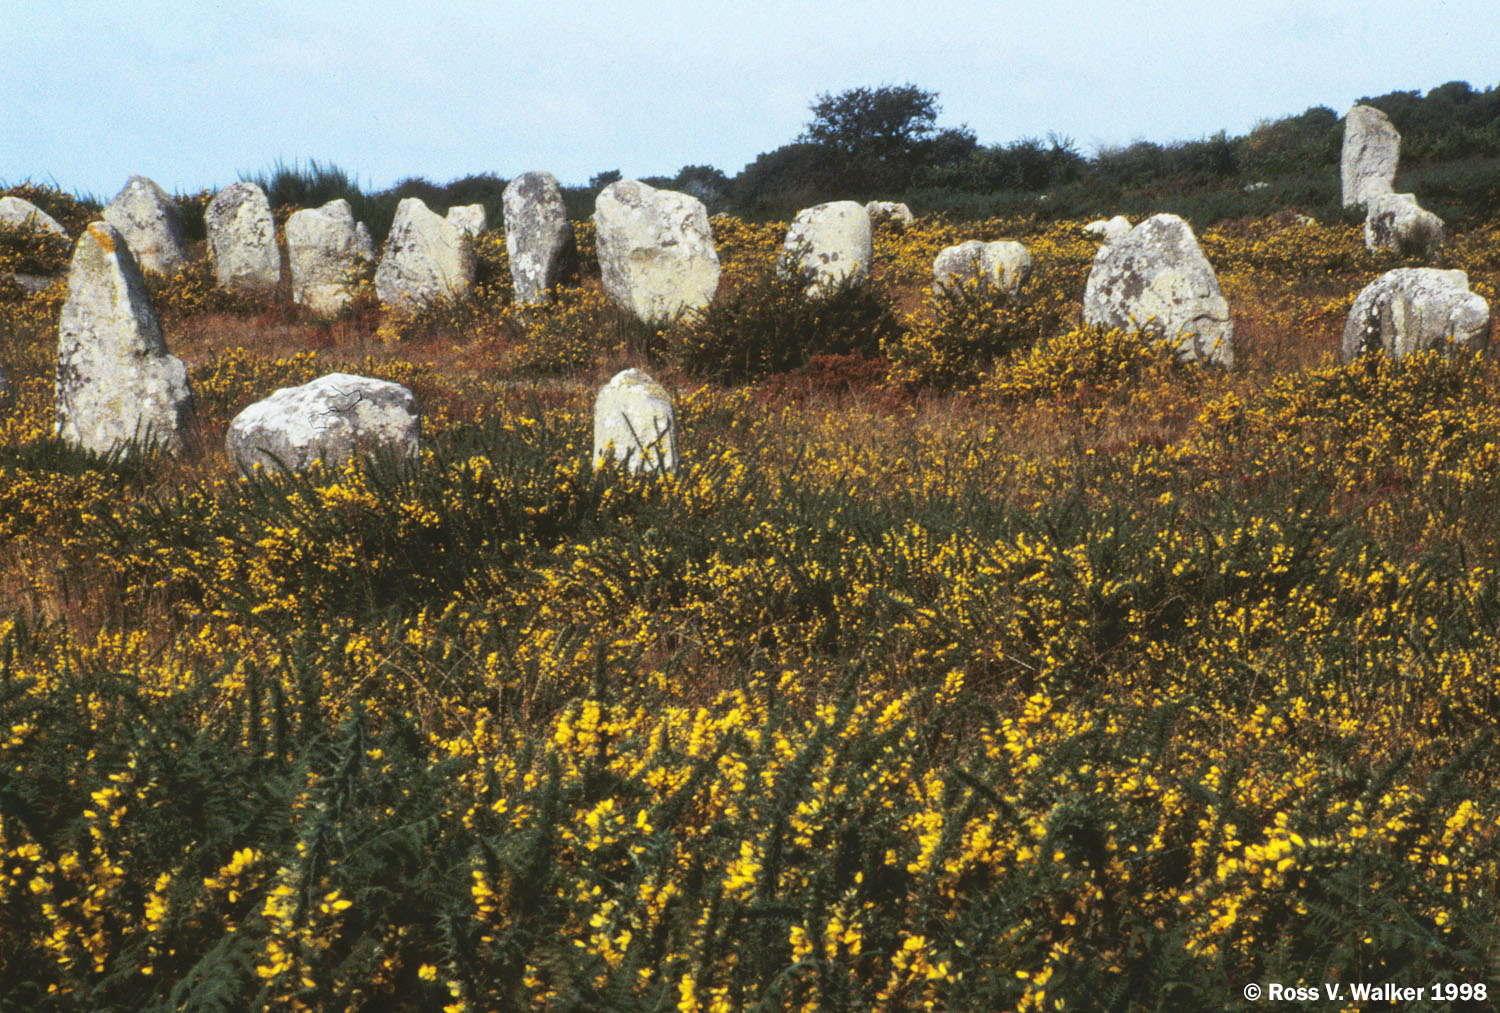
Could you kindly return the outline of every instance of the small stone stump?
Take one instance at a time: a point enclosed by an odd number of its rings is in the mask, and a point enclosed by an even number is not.
[[[639,369],[628,369],[616,375],[597,394],[594,415],[594,460],[596,468],[608,458],[623,463],[632,473],[645,471],[663,473],[675,471],[678,463],[675,422],[671,399],[667,391],[647,374]]]

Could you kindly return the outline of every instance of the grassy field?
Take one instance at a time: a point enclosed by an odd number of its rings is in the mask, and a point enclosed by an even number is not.
[[[1500,987],[1500,751],[1500,372],[1487,356],[1336,363],[1343,321],[1357,290],[1396,263],[1366,254],[1357,228],[1280,219],[1225,221],[1199,236],[1236,317],[1236,370],[1200,370],[1127,336],[1081,328],[1079,302],[1095,246],[1077,222],[920,220],[905,233],[879,232],[874,283],[810,308],[771,271],[785,226],[714,221],[725,273],[716,309],[663,331],[622,319],[589,273],[542,310],[512,306],[502,236],[480,239],[480,284],[466,301],[398,317],[364,294],[338,319],[309,319],[281,298],[252,304],[217,291],[203,263],[150,283],[171,350],[189,364],[198,404],[197,445],[183,457],[88,458],[51,440],[53,367],[63,290],[0,289],[0,361],[15,391],[0,438],[0,1010],[1222,1010],[1242,1007],[1247,983],[1315,986],[1365,984],[1425,986],[1413,1009],[1485,1008],[1434,1001],[1436,985]],[[409,385],[425,413],[422,460],[238,481],[221,449],[227,420],[255,399],[339,368]],[[592,391],[627,365],[642,365],[675,392],[683,467],[650,479],[590,467]],[[927,294],[937,250],[968,237],[1026,242],[1037,268],[1021,300]],[[1500,223],[1455,235],[1446,255],[1493,304],[1500,281]],[[8,237],[1,267],[57,269],[68,250]]]

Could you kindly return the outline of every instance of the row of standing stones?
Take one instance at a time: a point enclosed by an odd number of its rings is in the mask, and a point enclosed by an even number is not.
[[[193,402],[184,364],[168,352],[140,270],[171,271],[188,260],[175,205],[156,184],[135,175],[75,246],[60,327],[56,387],[56,432],[66,441],[99,453],[138,440],[180,449]],[[361,270],[373,263],[376,293],[383,303],[407,309],[461,294],[474,279],[472,237],[488,227],[482,205],[454,209],[444,218],[412,197],[401,202],[378,263],[370,236],[342,199],[291,214],[285,226],[293,299],[318,314],[338,312]],[[1182,359],[1231,368],[1234,328],[1226,299],[1189,225],[1176,215],[1157,214],[1134,226],[1121,216],[1085,227],[1102,241],[1082,294],[1084,323],[1173,340]],[[594,220],[602,286],[615,302],[644,321],[660,323],[708,305],[719,286],[719,263],[705,206],[690,196],[623,179],[598,194]],[[420,410],[409,389],[383,381],[336,372],[253,404],[233,419],[225,440],[229,456],[245,474],[259,467],[299,470],[318,460],[335,465],[376,449],[412,457],[419,451]],[[1481,348],[1487,339],[1491,310],[1460,271],[1405,267],[1388,272],[1359,292],[1345,324],[1343,358],[1379,351],[1398,357],[1423,348]],[[873,222],[883,219],[901,228],[912,219],[905,204],[839,201],[803,210],[789,226],[783,249],[783,268],[800,274],[810,300],[837,284],[864,282],[873,261]],[[509,183],[503,198],[507,249],[518,303],[540,304],[577,259],[576,245],[557,180],[546,172],[527,172]],[[595,459],[615,456],[633,470],[673,471],[678,459],[671,397],[645,373],[632,368],[601,389],[595,409]],[[281,277],[281,258],[267,196],[253,183],[238,183],[219,192],[205,211],[209,253],[219,285],[241,292],[267,293]],[[1399,140],[1382,113],[1358,106],[1348,116],[1341,169],[1345,201],[1368,206],[1367,243],[1416,219],[1422,236],[1433,234],[1406,196],[1391,194]],[[1020,242],[972,240],[943,250],[934,261],[935,290],[970,281],[1018,296],[1031,270],[1031,255]],[[0,220],[62,233],[61,226],[22,200],[0,199]]]

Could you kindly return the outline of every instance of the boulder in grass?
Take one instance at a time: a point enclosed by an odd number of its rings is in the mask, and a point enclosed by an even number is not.
[[[898,202],[880,201],[870,201],[864,206],[871,219],[872,226],[886,225],[897,231],[904,231],[914,220],[914,216],[907,204]]]
[[[608,458],[624,463],[632,473],[646,471],[660,473],[676,471],[678,460],[675,421],[670,394],[646,373],[638,369],[628,369],[616,375],[597,394],[594,415],[594,460],[596,468]]]
[[[317,208],[299,210],[288,218],[285,228],[293,300],[315,314],[327,316],[339,312],[349,301],[362,278],[368,277],[368,263],[373,262],[373,253],[366,249],[367,231],[362,239],[347,199],[338,198]]]
[[[863,206],[853,201],[838,201],[819,205],[800,211],[789,228],[783,247],[784,263],[804,279],[806,296],[815,297],[845,283],[861,284],[868,279],[873,261],[873,239],[870,215]]]
[[[120,233],[141,270],[169,275],[188,262],[188,255],[183,236],[180,212],[175,202],[153,180],[133,174],[124,188],[108,203],[103,212],[103,220]]]
[[[488,228],[488,218],[487,213],[482,202],[469,205],[453,207],[447,212],[446,220],[468,233],[471,237],[477,236]]]
[[[1446,231],[1442,218],[1418,205],[1414,195],[1389,193],[1369,197],[1366,203],[1367,212],[1364,230],[1365,244],[1371,252],[1393,252],[1402,256],[1419,257],[1429,262],[1437,260],[1446,239]]]
[[[1086,284],[1083,308],[1086,325],[1140,332],[1150,338],[1165,338],[1175,342],[1179,358],[1229,367],[1233,365],[1233,323],[1215,274],[1187,223],[1175,215],[1158,214],[1143,221],[1125,236],[1105,246],[1095,260]]]
[[[934,292],[939,292],[972,279],[979,279],[980,286],[1004,291],[1012,297],[1016,296],[1029,276],[1032,268],[1032,258],[1024,245],[1013,241],[999,241],[988,243],[978,240],[971,240],[942,250],[934,260]]]
[[[573,228],[568,218],[560,187],[552,174],[541,171],[525,172],[509,182],[503,194],[503,208],[508,258],[513,282],[515,300],[519,305],[545,302],[548,292],[575,270],[577,265],[577,249]]]
[[[206,208],[204,216],[209,254],[217,282],[223,288],[240,294],[262,296],[274,290],[279,283],[282,260],[268,198],[259,186],[250,182],[240,182],[220,190]]]
[[[137,441],[174,451],[181,449],[192,414],[192,396],[185,365],[167,352],[159,320],[150,302],[139,267],[121,233],[107,223],[91,223],[76,244],[70,266],[67,297],[61,312],[55,390],[56,432],[63,441],[93,452],[107,453]]]
[[[11,386],[8,377],[3,368],[0,368],[0,411],[8,409],[12,395]]]
[[[1118,240],[1128,234],[1132,227],[1128,219],[1123,216],[1117,215],[1108,220],[1101,219],[1090,223],[1084,227],[1085,233],[1098,238],[1102,244],[1107,245]]]
[[[7,225],[17,229],[43,231],[64,239],[70,238],[64,227],[39,207],[21,198],[13,196],[0,197],[0,225]]]
[[[230,424],[226,437],[226,452],[241,474],[250,475],[258,466],[264,470],[302,471],[319,461],[330,467],[340,467],[356,456],[383,453],[414,458],[420,451],[420,412],[415,398],[407,388],[393,382],[334,372],[298,387],[282,389],[241,411]]]
[[[614,302],[645,323],[662,323],[709,305],[718,289],[720,266],[704,204],[688,194],[655,188],[635,180],[620,180],[604,188],[597,197],[594,216],[597,253],[604,290]]]
[[[1346,320],[1342,344],[1342,356],[1346,363],[1364,354],[1380,352],[1398,359],[1419,350],[1478,350],[1487,346],[1491,311],[1486,299],[1469,290],[1465,271],[1427,268],[1400,268],[1386,273],[1359,292]]]
[[[1385,113],[1371,106],[1356,105],[1346,114],[1341,155],[1341,173],[1342,203],[1344,207],[1366,205],[1370,198],[1391,193],[1399,159],[1400,136]]]
[[[420,198],[410,197],[400,201],[375,274],[375,289],[381,302],[403,309],[415,309],[428,304],[457,298],[466,293],[473,283],[476,266],[471,234],[429,209]]]

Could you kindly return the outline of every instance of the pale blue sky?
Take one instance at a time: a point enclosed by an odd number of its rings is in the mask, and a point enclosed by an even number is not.
[[[489,3],[284,0],[208,3],[173,0],[10,0],[12,15],[0,67],[0,183],[38,180],[108,199],[137,171],[181,193],[225,185],[283,159],[334,162],[372,189],[415,174],[440,182],[471,173],[549,169],[565,183],[581,183],[600,170],[619,168],[628,176],[671,174],[683,164],[711,163],[733,175],[758,154],[794,139],[817,92],[908,81],[940,94],[942,126],[968,124],[984,144],[1060,132],[1091,154],[1098,145],[1190,139],[1327,104],[1341,114],[1357,97],[1466,79],[1477,88],[1500,84],[1500,8],[1495,0],[1371,0],[1340,2],[1173,0],[1124,4],[1065,0],[820,3],[810,0],[727,3],[699,0]]]

